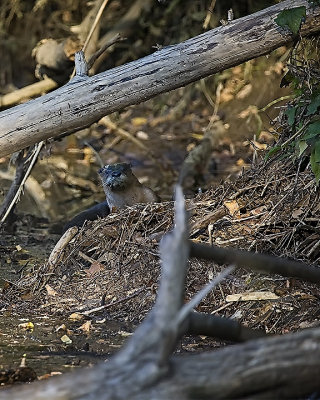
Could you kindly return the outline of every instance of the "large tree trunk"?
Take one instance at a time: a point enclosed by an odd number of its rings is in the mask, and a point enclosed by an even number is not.
[[[177,45],[169,46],[146,57],[91,77],[76,77],[64,86],[42,97],[0,113],[0,157],[52,137],[76,131],[90,125],[106,114],[123,109],[126,106],[139,103],[159,94],[182,86],[251,59],[268,53],[278,47],[289,43],[293,37],[289,30],[281,28],[275,23],[275,19],[281,10],[293,7],[305,6],[307,10],[307,17],[300,31],[302,36],[318,31],[320,27],[320,5],[312,8],[307,0],[287,0],[276,5],[207,32]]]

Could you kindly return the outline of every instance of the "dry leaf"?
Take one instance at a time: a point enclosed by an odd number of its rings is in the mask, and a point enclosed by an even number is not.
[[[50,373],[48,373],[38,377],[38,380],[44,380],[49,378],[53,376],[60,375],[62,375],[62,372],[54,371]]]
[[[119,332],[117,333],[123,337],[128,337],[133,335],[133,333],[124,331],[119,330],[121,331],[117,331]]]
[[[118,236],[118,231],[116,227],[112,226],[106,226],[102,228],[101,232],[103,236],[105,236],[113,238],[117,238]]]
[[[84,318],[83,315],[82,315],[78,313],[73,313],[69,316],[69,320],[75,321],[79,321],[83,319]]]
[[[258,113],[258,108],[256,106],[250,105],[244,110],[238,114],[238,118],[239,117],[243,119],[253,115],[257,115]]]
[[[240,209],[239,205],[236,200],[232,200],[230,201],[226,201],[225,200],[224,205],[228,210],[230,215],[233,216],[240,215]]]
[[[65,324],[61,324],[63,325],[58,326],[55,331],[57,332],[62,331],[66,331],[67,329],[66,325]]]
[[[89,333],[91,328],[91,324],[92,324],[90,320],[86,321],[84,324],[83,323],[80,327],[81,330],[86,333]]]
[[[147,118],[143,117],[136,117],[131,119],[131,122],[133,126],[139,126],[147,123]]]
[[[234,96],[231,89],[230,88],[226,88],[221,92],[220,97],[220,102],[223,103],[227,102],[233,99],[234,97]]]
[[[33,291],[28,291],[24,293],[20,296],[22,300],[29,301],[27,300],[32,300],[34,297],[33,293],[31,292]]]
[[[292,216],[293,218],[297,218],[303,214],[304,212],[302,208],[298,208],[300,209],[297,209],[292,212]]]
[[[18,326],[19,328],[27,331],[31,331],[31,333],[34,329],[34,325],[33,323],[29,321],[29,322],[24,323],[20,323]]]
[[[54,296],[58,295],[58,291],[57,293],[50,285],[46,284],[45,287],[47,291],[47,294],[50,296]]]
[[[251,147],[257,150],[257,149],[260,150],[266,150],[268,146],[266,145],[268,144],[257,142],[259,141],[251,141]]]
[[[246,85],[237,93],[236,98],[239,99],[243,99],[249,95],[251,93],[252,89],[252,84],[248,84]]]
[[[252,301],[271,300],[275,300],[279,299],[279,296],[272,292],[266,291],[264,292],[256,292],[242,293],[230,295],[227,296],[226,299],[227,302],[248,301]]]
[[[251,215],[258,215],[267,210],[267,207],[264,205],[261,206],[256,208],[250,211]]]
[[[88,277],[90,277],[96,274],[105,269],[104,266],[104,265],[97,261],[96,261],[91,264],[90,268],[85,270]]]
[[[66,344],[71,344],[72,342],[72,341],[67,335],[63,335],[61,338],[61,341]]]

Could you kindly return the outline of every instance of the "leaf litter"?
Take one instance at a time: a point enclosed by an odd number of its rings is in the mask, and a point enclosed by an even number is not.
[[[20,310],[36,310],[53,315],[67,315],[78,313],[86,315],[107,315],[108,319],[140,323],[154,303],[158,286],[160,267],[158,244],[162,236],[173,227],[173,201],[153,204],[142,204],[126,208],[103,219],[87,223],[67,245],[57,259],[53,267],[47,263],[23,277],[5,293],[5,299],[19,304]],[[319,194],[310,167],[298,173],[295,165],[289,160],[261,165],[246,172],[234,182],[223,184],[187,201],[190,218],[190,239],[225,247],[230,247],[287,257],[318,265],[320,257]],[[249,327],[262,328],[271,333],[282,333],[317,325],[320,317],[319,300],[320,291],[317,285],[278,276],[264,275],[239,268],[223,282],[199,304],[197,311],[236,318]],[[186,302],[223,268],[210,262],[190,258],[185,297]],[[26,292],[31,293],[26,302],[20,298]],[[234,300],[238,295],[239,301],[228,301],[231,295]]]

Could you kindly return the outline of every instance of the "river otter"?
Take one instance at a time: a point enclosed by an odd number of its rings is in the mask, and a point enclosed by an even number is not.
[[[132,172],[130,164],[124,163],[120,163],[103,166],[99,171],[99,173],[106,196],[109,207],[112,212],[114,209],[123,208],[126,206],[130,206],[139,203],[147,203],[158,202],[160,199],[151,189],[141,184]]]
[[[132,172],[130,164],[124,163],[119,163],[105,166],[99,170],[99,173],[106,196],[106,200],[84,211],[77,215],[68,223],[63,228],[63,233],[72,226],[82,226],[86,220],[95,220],[99,217],[101,218],[105,217],[112,211],[139,203],[150,203],[160,201],[160,198],[150,189],[141,184]]]
[[[68,229],[71,227],[76,226],[81,227],[84,223],[84,222],[88,220],[92,221],[97,219],[98,217],[102,218],[105,217],[110,214],[110,210],[107,201],[104,201],[104,202],[97,204],[86,210],[76,215],[71,221],[64,225],[62,233],[63,233]]]

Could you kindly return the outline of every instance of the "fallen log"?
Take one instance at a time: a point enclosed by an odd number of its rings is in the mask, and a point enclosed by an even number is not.
[[[280,27],[275,23],[275,19],[282,10],[293,7],[306,6],[307,15],[300,31],[301,37],[320,30],[320,5],[313,6],[306,0],[287,0],[246,17],[232,21],[227,25],[219,27],[176,45],[166,47],[146,57],[91,77],[76,77],[64,86],[44,96],[0,113],[0,157],[29,146],[46,139],[64,134],[68,134],[84,128],[108,114],[133,104],[137,104],[159,94],[182,86],[259,56],[267,54],[278,47],[290,43],[294,37],[290,31]]]

